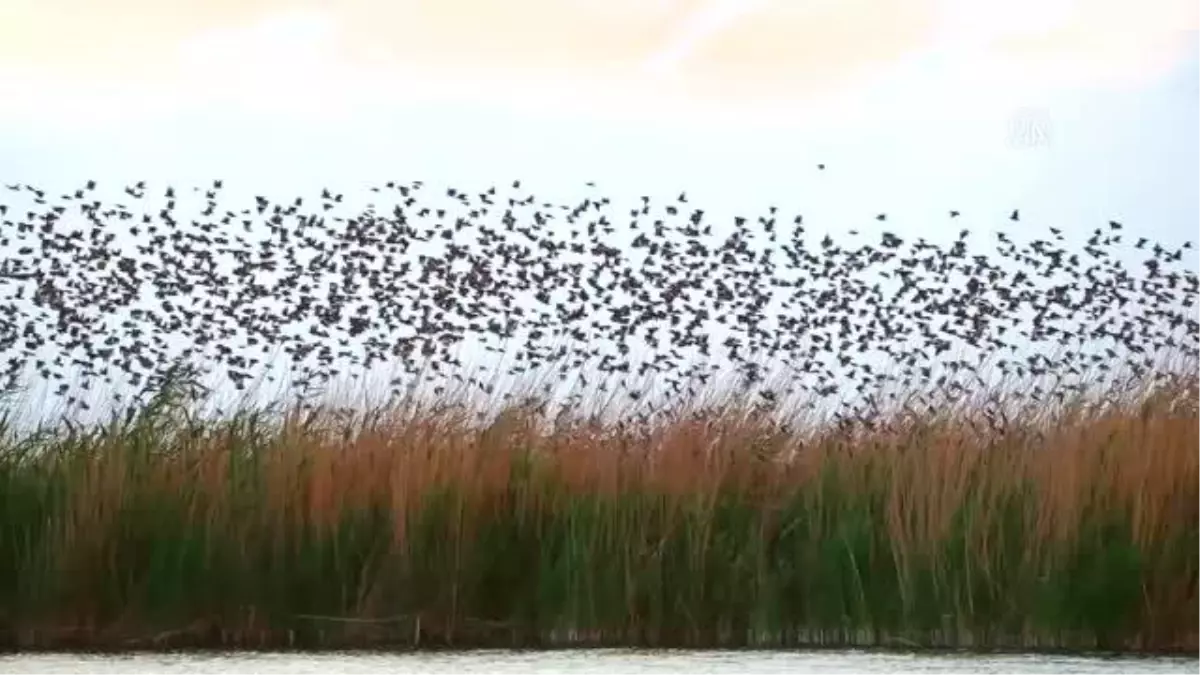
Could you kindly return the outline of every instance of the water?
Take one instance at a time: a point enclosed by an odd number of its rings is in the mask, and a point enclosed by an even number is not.
[[[227,673],[231,672],[286,673],[545,673],[580,675],[591,673],[738,673],[855,673],[934,672],[980,673],[1016,672],[1035,673],[1197,673],[1200,659],[1184,657],[1126,657],[1039,655],[914,654],[855,651],[784,652],[776,651],[741,652],[596,650],[543,652],[486,651],[418,654],[354,653],[188,653],[101,655],[63,653],[0,655],[0,673]]]

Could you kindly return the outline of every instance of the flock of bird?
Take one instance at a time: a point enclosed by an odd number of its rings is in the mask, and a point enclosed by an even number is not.
[[[494,394],[502,377],[549,371],[576,396],[612,391],[633,400],[684,400],[709,386],[732,383],[766,406],[792,396],[881,407],[884,398],[931,390],[960,395],[1002,382],[1041,382],[1026,390],[1035,400],[1062,397],[1105,375],[1143,377],[1165,367],[1164,355],[1194,359],[1200,351],[1197,274],[1183,258],[1190,242],[1176,249],[1124,232],[1121,222],[1103,222],[1080,247],[1056,229],[1020,242],[1020,211],[997,215],[1006,228],[987,235],[996,245],[986,254],[968,251],[969,231],[944,244],[887,231],[887,214],[876,215],[881,234],[866,244],[855,230],[840,238],[809,235],[803,216],[768,207],[760,214],[719,222],[681,194],[662,203],[645,196],[620,209],[609,198],[589,196],[574,204],[549,204],[523,191],[520,182],[475,193],[393,182],[371,188],[373,199],[392,202],[344,214],[350,202],[334,192],[279,202],[260,196],[238,209],[221,208],[222,181],[183,190],[137,182],[109,202],[93,180],[60,196],[31,185],[7,185],[0,206],[0,374],[12,387],[33,376],[71,404],[88,406],[81,392],[157,383],[174,363],[193,362],[224,375],[239,390],[279,375],[270,369],[283,360],[287,380],[305,392],[390,368],[396,390],[424,378]],[[958,231],[959,211],[946,211],[949,226]],[[491,366],[472,362],[471,353],[494,360]],[[196,213],[182,213],[189,198],[196,202]]]

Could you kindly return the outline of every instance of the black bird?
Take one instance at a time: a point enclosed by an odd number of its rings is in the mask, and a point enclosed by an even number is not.
[[[884,232],[878,245],[839,246],[832,234],[806,246],[799,214],[791,237],[776,242],[776,208],[768,205],[717,236],[703,211],[667,206],[661,218],[650,215],[650,196],[634,211],[615,215],[607,200],[590,196],[578,204],[550,204],[530,194],[501,204],[477,190],[452,188],[445,193],[466,207],[460,215],[424,200],[420,182],[388,185],[399,202],[335,216],[323,207],[342,198],[327,189],[325,201],[306,212],[304,199],[218,206],[215,180],[199,213],[176,213],[176,204],[150,204],[137,189],[121,204],[76,201],[81,229],[57,225],[66,209],[32,186],[18,185],[0,239],[0,348],[12,373],[26,367],[59,388],[66,369],[78,367],[86,387],[121,374],[140,387],[158,381],[176,356],[208,354],[206,365],[243,389],[274,351],[283,354],[294,379],[313,391],[393,362],[412,379],[465,379],[489,394],[496,389],[481,376],[457,372],[456,345],[478,344],[485,353],[502,353],[504,344],[520,345],[508,370],[514,376],[539,368],[578,369],[592,362],[605,387],[621,388],[653,408],[657,394],[632,383],[638,377],[659,376],[674,397],[714,380],[716,367],[726,363],[761,399],[800,393],[845,408],[843,419],[870,419],[839,396],[854,391],[886,409],[890,388],[927,387],[921,405],[937,407],[940,396],[966,396],[978,383],[970,360],[949,354],[1001,355],[1000,376],[1081,378],[1089,369],[1151,368],[1140,361],[1169,346],[1196,354],[1196,274],[1179,263],[1183,252],[1154,244],[1153,258],[1131,271],[1120,264],[1120,237],[1097,234],[1078,252],[1035,237],[1027,243],[998,231],[996,251],[968,250],[967,229],[950,246]],[[796,371],[794,382],[767,390],[763,361],[779,362]],[[616,246],[610,234],[624,227],[637,231],[630,246]],[[1102,356],[1079,346],[1102,340],[1115,353]],[[1058,395],[1041,384],[1036,394],[1049,402]],[[490,205],[500,225],[484,217]],[[1184,336],[1162,335],[1172,325]]]

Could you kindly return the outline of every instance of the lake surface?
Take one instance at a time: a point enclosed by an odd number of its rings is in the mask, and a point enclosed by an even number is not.
[[[88,655],[60,653],[0,655],[0,673],[227,673],[231,672],[344,673],[548,673],[568,675],[623,673],[738,673],[825,673],[858,672],[876,673],[917,672],[995,673],[1000,672],[1045,673],[1196,673],[1200,667],[1198,658],[1159,658],[1041,655],[908,654],[855,651],[788,652],[774,651],[745,651],[741,652],[596,650],[588,651],[525,652],[489,651],[425,654],[350,653],[182,653],[114,655]]]

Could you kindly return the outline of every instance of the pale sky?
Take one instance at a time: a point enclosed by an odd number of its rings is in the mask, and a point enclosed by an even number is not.
[[[155,178],[225,175],[233,184],[295,186],[328,181],[345,185],[387,176],[485,182],[517,176],[566,189],[593,178],[613,190],[645,191],[689,186],[711,200],[758,208],[764,201],[811,197],[805,206],[853,218],[853,204],[924,218],[925,213],[1023,205],[1055,219],[1124,217],[1183,237],[1194,233],[1197,221],[1197,6],[1189,0],[524,0],[172,1],[5,0],[0,9],[0,166],[5,179],[76,180],[84,173]],[[1010,127],[1026,110],[1040,138],[1013,146]],[[818,189],[800,178],[817,161],[833,169]]]
[[[873,215],[888,211],[887,228],[906,236],[952,237],[961,226],[983,233],[1005,225],[1014,207],[1039,234],[1049,225],[1084,234],[1114,218],[1170,245],[1197,239],[1200,219],[1200,21],[1195,0],[604,0],[348,0],[341,2],[146,0],[4,0],[0,5],[0,179],[72,188],[92,176],[115,185],[138,179],[203,184],[218,176],[240,194],[312,195],[323,184],[346,190],[395,179],[480,187],[521,178],[541,197],[572,202],[593,179],[602,195],[671,197],[687,188],[693,203],[715,214],[756,213],[770,204],[798,211],[818,230],[879,229]],[[953,224],[944,217],[949,208],[963,211]]]

